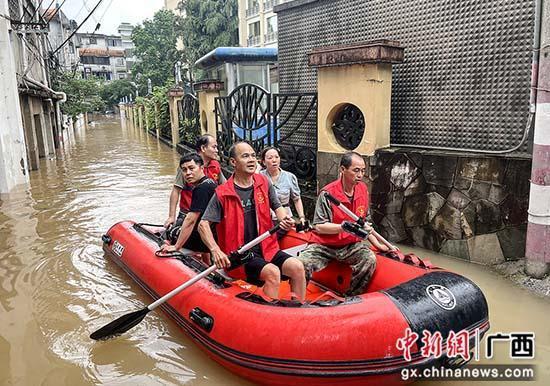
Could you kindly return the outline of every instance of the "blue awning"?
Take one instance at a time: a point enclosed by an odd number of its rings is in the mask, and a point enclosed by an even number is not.
[[[277,61],[278,48],[274,48],[236,47],[218,47],[207,54],[195,62],[195,66],[201,69],[205,69],[223,63],[248,62],[264,62],[273,63]]]

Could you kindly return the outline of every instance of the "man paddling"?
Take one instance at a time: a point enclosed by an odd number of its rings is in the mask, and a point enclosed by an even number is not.
[[[273,187],[263,175],[255,173],[257,164],[256,155],[252,147],[247,142],[239,142],[230,147],[230,162],[235,170],[233,176],[224,184],[218,187],[205,212],[199,226],[199,231],[204,242],[210,250],[215,264],[220,268],[227,268],[231,264],[226,254],[268,230],[272,227],[272,223],[270,210],[273,209],[282,229],[289,230],[294,224],[294,220],[288,216],[286,210],[281,206]],[[300,300],[304,299],[306,286],[304,268],[300,261],[281,251],[275,233],[253,249],[254,258],[244,265],[244,272],[240,272],[240,276],[245,276],[247,281],[253,284],[263,286],[264,293],[271,298],[277,298],[282,274],[290,279],[291,289]],[[212,223],[216,224],[218,243],[214,239],[210,226]]]
[[[169,205],[169,215],[164,223],[164,227],[167,228],[174,223],[181,224],[185,216],[189,212],[192,196],[193,186],[185,181],[181,169],[181,162],[177,172],[170,196]],[[223,184],[226,180],[218,160],[219,156],[216,138],[208,134],[198,137],[195,147],[197,152],[203,161],[205,175],[218,184]],[[178,202],[179,200],[179,212],[176,216]]]
[[[160,249],[164,252],[175,251],[182,248],[186,248],[196,252],[203,252],[203,262],[210,264],[208,249],[202,241],[197,229],[200,220],[211,198],[214,194],[217,184],[205,175],[203,160],[197,153],[189,153],[181,158],[180,163],[182,173],[186,183],[193,187],[191,201],[189,206],[189,210],[184,219],[175,245],[165,245]]]
[[[325,268],[332,259],[350,265],[352,272],[351,282],[347,295],[356,295],[364,292],[376,267],[376,257],[370,249],[369,243],[343,231],[342,222],[352,220],[338,208],[331,203],[322,191],[317,200],[313,222],[315,232],[312,236],[312,243],[297,257],[304,265],[308,279],[312,274]],[[340,160],[340,177],[322,189],[341,201],[344,205],[358,216],[363,218],[367,214],[369,202],[367,186],[363,181],[366,165],[361,155],[355,152],[346,152]],[[379,249],[385,251],[389,249],[380,243],[373,235],[369,235],[369,241]],[[366,224],[365,228],[367,232],[373,231],[370,226]]]

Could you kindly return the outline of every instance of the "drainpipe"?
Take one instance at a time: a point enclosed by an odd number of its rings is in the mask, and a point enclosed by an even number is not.
[[[534,93],[535,109],[535,123],[532,167],[528,216],[528,222],[526,246],[526,262],[525,271],[529,276],[540,279],[550,272],[550,1],[536,0],[535,40],[533,67],[533,73],[538,74],[537,82],[532,85],[532,97]]]

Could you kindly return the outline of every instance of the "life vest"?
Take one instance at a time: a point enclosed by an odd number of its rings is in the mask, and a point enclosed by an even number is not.
[[[216,226],[218,240],[218,244],[224,253],[228,253],[235,251],[244,244],[244,212],[241,200],[235,190],[233,175],[226,182],[216,188],[216,194],[223,211],[223,219]],[[271,229],[273,225],[270,212],[269,191],[269,185],[266,177],[259,174],[253,174],[254,181],[253,190],[258,231],[258,236]],[[278,251],[279,247],[277,240],[277,235],[275,233],[260,243],[260,245],[264,259],[269,262]],[[242,266],[231,271],[230,275],[236,278],[245,278],[244,268]]]
[[[218,184],[219,184],[219,180],[221,172],[221,168],[220,163],[216,160],[212,159],[204,168],[205,174],[211,179]]]
[[[355,187],[354,191],[353,202],[351,202],[343,190],[342,180],[339,179],[325,186],[322,190],[329,193],[340,201],[345,206],[360,217],[365,217],[368,211],[369,199],[367,185],[363,182],[359,182]],[[343,231],[338,234],[324,234],[314,233],[311,238],[313,242],[335,248],[339,248],[362,240],[360,238]],[[340,224],[344,221],[354,221],[335,205],[330,202],[332,214],[332,223]]]

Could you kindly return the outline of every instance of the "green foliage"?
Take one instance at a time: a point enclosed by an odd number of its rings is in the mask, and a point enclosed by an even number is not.
[[[105,104],[110,107],[116,105],[126,96],[132,95],[133,99],[135,96],[135,87],[129,80],[125,79],[118,79],[104,84],[101,91],[101,96]]]
[[[67,101],[61,105],[61,109],[74,120],[79,114],[87,112],[103,110],[105,105],[100,95],[101,83],[97,78],[82,79],[79,74],[74,74],[71,72],[63,72],[56,74],[54,86],[57,90],[64,92],[67,96]]]
[[[145,106],[145,118],[146,126],[153,130],[159,125],[159,130],[163,131],[170,132],[170,121],[169,102],[167,94],[169,89],[168,85],[158,87],[154,87],[151,95],[147,97],[140,97],[136,98],[136,104]],[[155,114],[158,110],[158,116]],[[157,106],[157,110],[154,107]]]
[[[163,86],[168,80],[173,79],[173,75],[174,65],[177,61],[182,59],[182,53],[176,49],[177,38],[176,23],[178,18],[172,11],[166,10],[161,10],[154,14],[152,19],[145,20],[142,25],[138,25],[133,31],[132,36],[132,40],[135,46],[135,55],[139,59],[133,69],[134,78],[139,86],[141,95],[145,95],[147,88],[147,79],[151,79],[152,86]]]
[[[182,0],[179,5],[180,9],[185,11],[186,18],[179,18],[178,29],[183,41],[185,53],[185,58],[191,69],[196,60],[217,47],[226,46],[234,46],[238,45],[238,7],[237,0]]]

